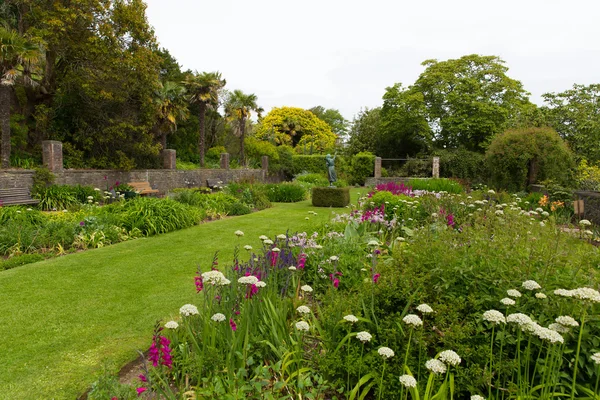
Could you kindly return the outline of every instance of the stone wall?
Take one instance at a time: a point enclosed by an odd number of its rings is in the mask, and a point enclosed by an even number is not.
[[[590,221],[596,225],[600,225],[600,192],[584,191],[576,191],[574,194],[575,200],[583,200],[583,214],[579,217],[582,219],[586,219]]]
[[[406,184],[409,180],[414,179],[432,179],[430,178],[422,178],[400,177],[378,177],[380,178],[368,177],[365,182],[365,186],[376,186],[374,185],[389,183],[389,182],[402,183]]]
[[[242,180],[249,181],[264,182],[266,178],[266,171],[259,169],[200,169],[196,170],[139,170],[125,171],[103,170],[66,170],[56,174],[56,184],[81,185],[87,185],[99,188],[103,190],[114,185],[117,181],[123,183],[138,181],[147,181],[154,188],[164,192],[177,188],[207,187],[207,179],[218,179],[226,183],[234,182]],[[34,170],[0,170],[0,189],[22,187],[31,187]]]

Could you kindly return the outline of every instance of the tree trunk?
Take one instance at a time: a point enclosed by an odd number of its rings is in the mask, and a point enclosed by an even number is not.
[[[240,130],[240,165],[244,167],[246,166],[245,154],[244,149],[245,129],[245,119],[243,116],[240,120],[240,125],[241,123]]]
[[[10,167],[10,161],[11,145],[10,140],[11,136],[10,131],[10,100],[11,86],[0,84],[0,129],[1,133],[0,138],[1,143],[0,156],[1,163],[0,164],[0,168],[6,169]]]
[[[201,169],[205,166],[205,162],[204,158],[205,154],[205,121],[206,107],[207,109],[206,103],[201,102],[199,105],[199,143],[200,165]]]
[[[168,131],[166,130],[162,130],[160,133],[162,150],[166,150],[167,146],[167,137]]]

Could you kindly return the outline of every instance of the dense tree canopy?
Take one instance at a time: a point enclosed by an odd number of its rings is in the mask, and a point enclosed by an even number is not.
[[[346,120],[337,109],[326,109],[321,106],[311,107],[308,111],[314,114],[320,119],[325,122],[329,125],[331,129],[337,136],[342,138],[346,136],[348,132],[349,121]]]
[[[274,108],[261,120],[256,133],[256,137],[265,140],[270,140],[279,145],[289,145],[297,148],[297,152],[304,152],[317,153],[327,151],[333,148],[337,137],[329,125],[320,119],[313,113],[304,109],[295,107],[282,107],[280,108]]]
[[[505,129],[508,123],[521,109],[529,104],[527,93],[523,88],[521,82],[508,77],[506,73],[508,69],[500,58],[493,56],[468,55],[460,58],[443,61],[427,60],[422,64],[427,68],[415,82],[413,90],[422,93],[427,109],[427,116],[431,127],[435,134],[436,145],[440,147],[464,147],[470,150],[482,151],[493,136]]]
[[[378,108],[361,110],[355,117],[351,125],[347,147],[347,152],[350,154],[357,154],[361,152],[369,152],[377,155],[377,147],[379,139],[380,129],[380,121],[381,109],[379,106]]]

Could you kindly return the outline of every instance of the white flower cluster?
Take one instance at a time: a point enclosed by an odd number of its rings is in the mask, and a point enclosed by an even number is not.
[[[220,313],[216,313],[211,317],[211,321],[212,320],[216,322],[222,322],[226,320],[226,316],[224,314]]]
[[[496,210],[495,213],[496,215],[501,216],[499,215],[504,215],[504,214],[503,210]]]
[[[240,230],[236,230],[238,231],[235,231],[235,235],[239,237],[244,236],[244,232]]]
[[[444,350],[446,351],[442,351],[439,355],[439,360],[440,360],[446,364],[453,365],[451,366],[456,366],[460,364],[461,360],[460,356],[455,352],[451,350]]]
[[[276,236],[278,238],[276,239],[284,240],[288,237],[284,234],[280,234]]]
[[[522,287],[527,290],[536,290],[541,289],[541,287],[536,281],[532,280],[527,280],[522,283]]]
[[[555,323],[556,322],[565,327],[577,327],[580,325],[579,324],[575,319],[570,316],[560,316],[555,319]]]
[[[445,373],[447,369],[446,365],[441,361],[437,359],[429,359],[425,364],[426,368],[431,372],[435,374],[439,374],[440,375]]]
[[[259,235],[259,239],[262,241],[270,239],[265,235],[262,235],[260,237]]]
[[[564,297],[572,297],[572,291],[565,289],[556,289],[553,293],[556,295]]]
[[[376,247],[380,245],[378,241],[376,240],[372,240],[368,242],[368,246],[371,246]]]
[[[263,281],[259,281],[254,285],[259,288],[263,288],[267,286],[266,282]]]
[[[507,292],[508,296],[516,298],[520,298],[522,295],[518,290],[514,289],[508,289]]]
[[[380,347],[378,350],[378,354],[383,357],[383,358],[388,359],[394,356],[394,351],[391,349],[387,347]]]
[[[583,287],[584,288],[579,288],[571,290],[561,289],[556,289],[554,292],[555,295],[574,298],[582,300],[596,302],[600,302],[600,293],[596,290],[591,288]]]
[[[422,313],[425,314],[434,312],[433,311],[433,309],[427,304],[422,304],[416,307],[416,309]]]
[[[295,324],[296,329],[300,331],[309,331],[310,327],[308,323],[304,321],[300,321]]]
[[[591,357],[591,359],[595,364],[600,365],[600,352],[596,352],[598,353],[594,353]]]
[[[479,395],[472,395],[470,398],[470,400],[485,400],[485,398]]]
[[[269,239],[265,239],[264,241],[263,239],[263,244],[268,245],[272,245],[274,242],[273,241]]]
[[[191,304],[184,304],[180,309],[180,313],[182,316],[186,316],[197,315],[199,314],[197,307]]]
[[[273,247],[271,250],[272,252],[279,253],[281,250],[277,247]]]
[[[553,323],[549,325],[548,328],[559,333],[569,333],[570,331],[570,329],[569,328],[558,323]]]
[[[506,319],[502,313],[496,310],[489,310],[483,313],[483,320],[493,323],[497,325],[501,323],[506,323]]]
[[[533,334],[543,340],[546,340],[552,343],[564,343],[564,339],[557,331],[547,328],[540,326],[536,323],[532,323],[533,327],[531,329],[533,330]]]
[[[533,324],[533,320],[528,316],[524,314],[520,313],[512,313],[514,314],[509,314],[506,318],[506,322],[511,323],[515,323],[522,327],[524,326]]]
[[[252,246],[248,245],[245,245],[244,248],[245,250],[249,251],[253,249]]]
[[[420,317],[414,314],[407,314],[403,319],[403,323],[404,321],[407,325],[411,325],[414,327],[418,327],[424,325]]]
[[[583,219],[579,221],[579,224],[583,226],[591,226],[591,222],[590,221],[586,219]]]
[[[508,306],[517,304],[515,302],[515,301],[509,298],[504,298],[500,300],[501,303]]]
[[[350,314],[343,317],[344,320],[350,322],[350,323],[354,323],[358,322],[358,318],[355,316],[351,314]]]
[[[368,342],[372,339],[372,335],[369,333],[365,331],[362,331],[357,333],[356,337],[363,343]]]
[[[339,257],[337,256],[332,256],[328,259],[333,262],[340,260],[339,259]]]
[[[258,281],[259,283],[259,279],[255,276],[249,275],[251,276],[247,276],[241,277],[238,279],[238,283],[243,284],[252,285],[257,283]]]
[[[399,379],[400,383],[405,387],[410,388],[414,388],[417,386],[417,382],[415,378],[413,376],[409,375],[403,375],[399,377]]]
[[[202,273],[202,278],[204,283],[207,284],[217,285],[221,286],[230,284],[231,282],[226,278],[225,277],[222,272],[216,270],[213,270]]]
[[[288,266],[288,270],[292,271],[296,271],[298,269],[294,266],[290,266],[289,268]]]
[[[309,293],[313,291],[312,287],[308,285],[302,285],[300,289],[304,292],[305,292]]]
[[[176,321],[167,321],[169,322],[165,323],[164,327],[168,329],[177,329],[179,325],[178,324]]]
[[[547,298],[546,294],[539,292],[535,294],[535,297],[539,299],[545,299]]]
[[[298,313],[303,314],[309,314],[311,312],[310,308],[304,305],[300,305],[296,310]]]

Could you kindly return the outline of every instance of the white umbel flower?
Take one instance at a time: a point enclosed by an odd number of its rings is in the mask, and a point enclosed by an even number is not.
[[[167,321],[169,322],[165,323],[164,327],[168,329],[177,329],[179,325],[178,324],[176,321]]]
[[[376,247],[379,246],[379,242],[376,240],[372,240],[368,242],[368,246]]]
[[[414,327],[418,327],[423,325],[421,318],[414,314],[408,314],[403,318],[403,322]]]
[[[445,373],[447,369],[446,365],[441,361],[437,359],[429,359],[425,364],[426,368],[432,373],[440,375]]]
[[[263,235],[259,236],[259,239],[263,241],[266,240],[268,240],[268,237],[266,235]]]
[[[279,234],[278,236],[277,234],[277,239],[285,240],[287,238],[285,234]]]
[[[547,299],[547,295],[543,293],[539,292],[535,294],[535,297],[539,299]]]
[[[289,268],[288,266],[288,270],[292,271],[296,271],[298,269],[294,266],[290,266]]]
[[[556,289],[553,293],[556,295],[564,297],[573,297],[573,291],[565,289]]]
[[[575,319],[570,316],[560,316],[555,319],[555,323],[556,322],[563,326],[568,327],[577,327],[580,325],[579,324]]]
[[[591,357],[591,359],[595,364],[600,365],[600,352],[596,352],[598,353],[594,353]]]
[[[394,356],[394,351],[391,349],[387,347],[380,347],[378,350],[378,354],[384,358],[384,359],[388,359]]]
[[[304,292],[311,293],[309,292],[313,292],[313,290],[311,286],[307,285],[302,285],[300,289]]]
[[[250,251],[253,249],[252,246],[249,245],[245,245],[244,248],[245,250]]]
[[[406,375],[404,375],[400,376],[399,379],[400,383],[405,387],[410,388],[414,388],[418,385],[416,380],[413,376],[404,374]]]
[[[442,351],[439,355],[439,360],[440,360],[446,364],[453,365],[451,366],[456,366],[460,364],[461,360],[460,356],[455,352],[451,350],[444,350],[446,351]]]
[[[304,321],[300,321],[295,324],[296,329],[300,331],[309,331],[310,327],[308,323]]]
[[[558,323],[553,323],[548,326],[548,329],[550,329],[559,333],[565,334],[570,332],[570,328],[569,328]]]
[[[204,283],[207,284],[217,285],[222,286],[231,283],[223,274],[222,272],[216,270],[213,270],[202,273],[202,278]]]
[[[504,214],[503,210],[496,210],[495,213],[496,215],[501,216],[499,215],[504,215]]]
[[[267,286],[266,282],[263,281],[259,281],[254,285],[259,288],[263,288]]]
[[[358,318],[355,316],[351,314],[344,316],[343,319],[348,322],[353,323],[354,323],[358,322]]]
[[[536,281],[532,280],[527,280],[522,283],[522,287],[527,290],[536,290],[541,289],[541,287]]]
[[[238,283],[242,284],[251,285],[255,284],[260,280],[255,276],[249,275],[251,276],[247,276],[241,277],[238,279]]]
[[[515,305],[516,303],[515,301],[509,298],[504,298],[499,301],[504,305],[508,306]]]
[[[572,297],[576,298],[577,299],[595,302],[600,302],[600,294],[597,290],[590,288],[585,287],[581,288],[573,289],[572,293]]]
[[[211,317],[211,321],[212,320],[216,322],[222,322],[226,320],[226,316],[224,314],[220,313],[216,313]]]
[[[514,289],[508,289],[507,292],[508,296],[516,298],[520,298],[522,295],[518,290]]]
[[[559,333],[554,330],[548,328],[542,327],[538,325],[534,331],[534,334],[540,338],[540,339],[548,341],[552,343],[564,343],[564,339]]]
[[[362,332],[358,332],[356,336],[358,340],[359,340],[364,343],[368,342],[372,339],[372,335],[369,333],[365,331],[360,331]]]
[[[281,250],[277,247],[275,247],[271,249],[272,252],[279,253]]]
[[[244,236],[244,232],[240,230],[236,230],[238,231],[235,231],[235,235],[239,237]]]
[[[273,241],[269,239],[265,239],[264,241],[263,239],[263,243],[266,245],[272,245],[273,243]]]
[[[309,314],[311,312],[310,308],[304,305],[300,305],[296,310],[298,313],[303,314]]]
[[[502,313],[496,310],[489,310],[483,313],[483,319],[486,321],[493,323],[497,325],[502,323],[506,323],[506,319]]]
[[[340,260],[339,259],[339,257],[337,256],[332,256],[328,259],[333,262]]]
[[[433,311],[433,309],[427,304],[422,304],[416,307],[416,309],[422,313],[425,314],[432,313]]]
[[[197,307],[191,304],[184,304],[180,309],[180,313],[182,316],[186,316],[197,315],[199,314]]]
[[[506,321],[509,323],[515,323],[522,327],[524,326],[533,324],[533,320],[528,316],[524,314],[520,313],[512,313],[514,314],[510,314],[506,317]]]
[[[591,226],[591,222],[590,221],[586,219],[583,219],[579,221],[579,224],[582,226]]]
[[[470,398],[470,400],[485,400],[485,398],[479,395],[472,395]]]

